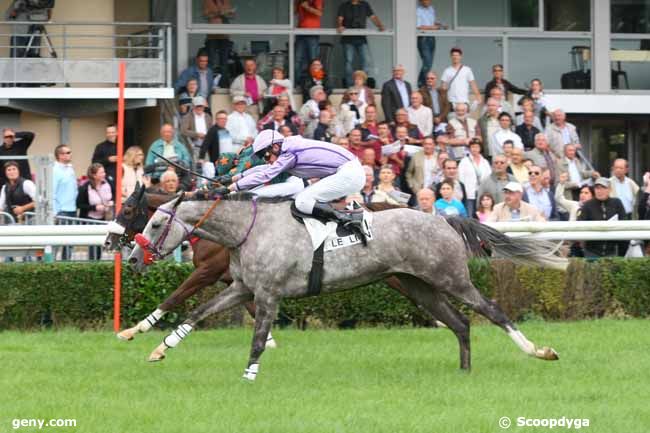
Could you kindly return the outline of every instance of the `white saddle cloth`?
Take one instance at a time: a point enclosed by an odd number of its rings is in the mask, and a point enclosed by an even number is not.
[[[317,250],[325,241],[324,251],[331,251],[340,248],[348,247],[362,242],[360,238],[355,234],[341,237],[337,235],[337,222],[329,221],[325,224],[318,220],[313,218],[304,218],[304,224],[311,238],[313,250]],[[364,210],[363,215],[362,228],[368,242],[372,239],[372,213]]]

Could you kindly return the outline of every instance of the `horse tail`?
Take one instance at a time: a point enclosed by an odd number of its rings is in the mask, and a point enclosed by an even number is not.
[[[487,225],[483,224],[475,219],[453,216],[445,218],[447,222],[463,239],[467,252],[473,256],[486,256],[486,248],[492,249],[495,257],[507,258],[519,264],[548,267],[564,270],[568,267],[568,260],[557,255],[557,245],[552,242],[523,237],[512,238]]]

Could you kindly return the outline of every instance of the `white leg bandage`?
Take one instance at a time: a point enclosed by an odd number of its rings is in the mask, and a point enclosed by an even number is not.
[[[182,324],[162,341],[168,348],[173,348],[177,346],[192,330],[192,326],[186,324]]]
[[[259,371],[259,364],[251,364],[245,371],[243,378],[253,381],[255,380],[257,375]]]
[[[536,349],[535,345],[526,338],[521,331],[517,330],[507,327],[507,333],[520,349],[529,355],[534,356],[536,355]]]
[[[145,318],[145,319],[138,323],[137,328],[139,332],[143,333],[149,331],[153,325],[155,325],[166,312],[159,309],[156,310]]]

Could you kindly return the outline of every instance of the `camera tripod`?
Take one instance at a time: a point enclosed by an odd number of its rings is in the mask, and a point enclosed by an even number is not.
[[[51,58],[58,58],[57,53],[53,46],[52,42],[48,33],[44,25],[40,24],[35,24],[30,26],[29,31],[30,37],[25,49],[23,57],[40,57],[40,48],[44,45],[33,45],[37,37],[42,37],[48,50],[48,52]],[[29,54],[32,50],[32,49],[36,51],[36,56],[29,56]]]

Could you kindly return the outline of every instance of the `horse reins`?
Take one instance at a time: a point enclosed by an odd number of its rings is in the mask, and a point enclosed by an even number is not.
[[[221,200],[219,196],[206,211],[195,225],[188,229],[188,225],[176,218],[176,210],[174,209],[171,211],[159,208],[158,211],[170,216],[161,235],[153,244],[143,234],[137,234],[135,238],[136,242],[145,252],[145,263],[149,264],[155,260],[160,260],[171,254],[171,251],[165,254],[161,253],[160,249],[166,240],[171,230],[171,226],[175,221],[182,226],[186,234],[183,240],[193,237],[195,231],[201,227],[217,206]],[[237,244],[235,248],[241,247],[247,240],[255,224],[258,210],[257,203],[257,197],[252,198],[253,214],[253,218],[242,240]],[[149,254],[149,258],[146,257]]]

